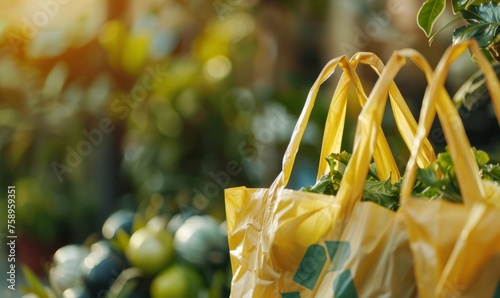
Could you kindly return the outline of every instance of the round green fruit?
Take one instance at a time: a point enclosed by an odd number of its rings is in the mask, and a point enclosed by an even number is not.
[[[199,296],[199,292],[203,287],[203,283],[202,278],[198,272],[189,267],[177,264],[174,264],[159,273],[152,281],[150,291],[152,298],[162,298],[166,297],[175,298],[195,298]]]
[[[126,255],[130,263],[134,266],[140,269],[147,274],[154,274],[166,267],[171,260],[174,254],[172,236],[165,230],[151,230],[150,228],[144,227],[133,233],[131,237],[126,251]]]

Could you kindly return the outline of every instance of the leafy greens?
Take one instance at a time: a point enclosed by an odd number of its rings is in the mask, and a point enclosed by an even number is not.
[[[462,202],[454,167],[449,152],[444,152],[439,154],[434,162],[425,168],[420,168],[417,170],[416,181],[412,190],[412,195],[416,197],[420,197],[428,199],[444,199],[454,202]],[[393,184],[390,177],[381,180],[377,175],[375,163],[371,163],[369,171],[366,180],[363,195],[363,201],[372,201],[391,210],[396,211],[399,207],[399,199],[402,182],[402,179]],[[331,153],[326,159],[330,168],[329,173],[323,174],[315,184],[301,189],[303,191],[329,195],[336,195],[340,186],[347,164],[351,156],[348,152]],[[486,152],[472,148],[477,163],[483,180],[489,180],[495,183],[500,183],[500,165],[496,164],[489,164],[490,158]]]

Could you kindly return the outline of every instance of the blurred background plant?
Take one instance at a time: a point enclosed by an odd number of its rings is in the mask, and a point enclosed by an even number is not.
[[[295,52],[302,48],[298,38],[292,37],[292,8],[300,7],[299,19],[319,12],[318,7],[290,3],[286,5],[248,1],[191,2],[185,1],[47,1],[2,1],[0,30],[1,36],[0,80],[1,150],[3,165],[0,172],[2,187],[17,185],[17,230],[23,243],[19,246],[21,262],[26,262],[39,274],[44,274],[43,264],[57,248],[66,243],[81,242],[90,234],[98,230],[111,212],[121,208],[137,208],[140,202],[158,192],[168,200],[164,212],[174,213],[183,208],[210,214],[220,220],[224,220],[223,189],[229,186],[268,183],[278,168],[279,146],[286,142],[293,122],[283,104],[285,91],[292,112],[298,110],[312,76],[303,81],[319,64],[319,58],[314,65],[297,62]],[[233,160],[238,169],[225,181],[219,181],[217,173],[226,171]],[[279,117],[280,123],[274,123],[274,117]],[[307,57],[320,57],[312,52]]]
[[[280,169],[282,155],[309,88],[326,61],[342,54],[352,55],[355,51],[373,51],[386,61],[394,49],[412,47],[422,52],[434,66],[451,41],[452,27],[437,36],[431,48],[417,25],[416,17],[422,1],[385,0],[325,1],[218,0],[214,1],[179,0],[117,1],[26,0],[20,1],[0,0],[0,152],[2,159],[0,170],[0,186],[15,185],[17,189],[17,227],[20,241],[28,242],[20,248],[20,261],[28,263],[40,276],[44,274],[43,264],[57,248],[67,243],[81,243],[91,234],[98,231],[109,214],[120,208],[133,209],[156,193],[166,200],[162,211],[171,214],[187,209],[209,214],[220,221],[224,221],[223,188],[241,185],[253,187],[269,186]],[[314,183],[323,124],[332,87],[327,85],[319,94],[319,107],[313,114],[312,125],[308,128],[290,187],[297,188]],[[416,114],[426,85],[424,77],[409,65],[397,78],[397,83]],[[499,156],[498,134],[491,130],[490,117],[467,117],[477,119],[472,124],[477,147],[489,150],[493,159]],[[468,56],[452,69],[448,88],[455,91],[477,69]],[[384,122],[390,142],[402,167],[407,153],[397,135],[392,120],[388,118]],[[355,103],[350,106],[344,149],[350,151],[353,126],[358,110]],[[377,77],[361,65],[359,72],[368,90]],[[434,146],[445,146],[442,136],[438,130],[431,136]],[[452,12],[447,9],[437,22],[442,25],[452,20]]]

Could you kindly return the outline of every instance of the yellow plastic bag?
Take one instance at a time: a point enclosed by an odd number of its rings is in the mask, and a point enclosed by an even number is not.
[[[444,54],[426,91],[423,102],[417,135],[407,167],[401,193],[401,210],[408,228],[410,243],[415,260],[415,273],[418,287],[419,297],[489,297],[500,297],[500,209],[490,202],[500,202],[500,187],[490,183],[481,181],[478,169],[460,118],[443,85],[449,65],[468,48],[472,50],[478,63],[485,74],[487,84],[499,120],[500,116],[500,86],[497,78],[490,65],[479,50],[476,42],[471,40],[452,47]],[[411,190],[415,177],[416,166],[415,159],[420,149],[421,142],[428,133],[436,112],[440,120],[454,166],[464,204],[451,203],[441,200],[430,201],[420,198],[411,198]]]
[[[349,62],[345,56],[334,59],[327,64],[312,87],[283,159],[282,171],[269,189],[250,189],[243,187],[226,189],[225,194],[230,252],[233,274],[231,297],[415,297],[416,291],[413,270],[413,261],[409,246],[404,220],[399,214],[371,202],[361,202],[362,195],[369,164],[375,151],[375,161],[378,167],[384,163],[386,174],[396,174],[397,170],[390,151],[383,151],[384,136],[379,134],[387,93],[371,94],[359,117],[353,153],[337,196],[328,196],[285,189],[292,169],[296,154],[320,85],[329,77],[338,64],[344,71],[331,104],[321,156],[338,146],[340,132],[334,130],[343,125],[348,82],[353,82],[362,105],[366,98],[353,68],[359,63],[367,63],[380,73],[383,66],[374,54],[360,54]],[[395,85],[391,82],[387,82],[395,118],[405,140],[409,144],[413,143],[416,124]],[[420,162],[425,166],[436,157],[428,143],[425,150],[420,151]],[[319,174],[325,169],[320,163]]]

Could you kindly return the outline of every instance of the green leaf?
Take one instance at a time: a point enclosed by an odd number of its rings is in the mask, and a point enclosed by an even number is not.
[[[326,157],[328,163],[330,168],[329,174],[325,174],[321,176],[317,182],[312,186],[305,187],[300,189],[300,191],[303,191],[316,193],[330,195],[336,195],[343,177],[343,174],[351,155],[344,151],[339,154],[333,153]],[[337,164],[339,165],[337,170],[335,169]]]
[[[482,169],[483,179],[491,180],[492,181],[496,182],[500,182],[500,165],[499,165],[487,164],[489,165],[485,165]]]
[[[429,45],[431,45],[435,37],[440,33],[449,27],[462,20],[462,18],[460,17],[458,17],[451,21],[440,29],[430,37],[429,38]]]
[[[477,148],[472,148],[475,158],[479,166],[481,167],[485,165],[489,162],[490,159],[488,155],[485,151],[479,150],[475,149]]]
[[[440,153],[432,164],[425,168],[417,170],[417,183],[420,179],[421,184],[414,187],[413,192],[414,195],[427,197],[431,199],[442,198],[452,202],[462,202],[460,190],[456,176],[455,169],[448,151]],[[484,156],[480,158],[484,159]]]
[[[457,43],[466,39],[475,38],[478,42],[481,48],[487,47],[495,38],[500,32],[500,6],[492,2],[478,5],[470,5],[466,10],[462,10],[461,13],[463,17],[469,24],[456,29],[453,34],[453,43]]]
[[[448,148],[447,151],[439,154],[434,162],[427,167],[418,169],[415,183],[412,189],[412,196],[419,197],[429,200],[438,199],[445,199],[452,202],[462,202],[460,190],[454,166]],[[399,200],[403,178],[393,184],[390,177],[384,180],[380,180],[376,173],[376,165],[372,163],[368,174],[366,178],[363,193],[362,201],[370,201],[395,211],[399,208]],[[322,175],[315,185],[300,190],[324,194],[336,195],[344,174],[334,169],[337,162],[341,165],[346,165],[350,157],[347,153],[343,152],[340,154],[330,154],[327,158],[331,166],[331,170],[329,174]],[[480,169],[481,178],[484,180],[500,181],[500,165],[495,165],[487,164],[490,159],[487,153],[483,151],[471,148]]]
[[[453,13],[456,14],[463,10],[467,9],[470,5],[479,5],[485,3],[491,2],[491,0],[452,0],[452,3]],[[498,3],[500,1],[496,0],[492,2]]]
[[[486,180],[490,180],[496,182],[500,182],[500,165],[498,164],[487,164],[490,160],[490,158],[487,153],[481,150],[477,150],[476,148],[472,148],[475,158],[480,169],[482,179]]]
[[[35,273],[27,266],[26,265],[22,265],[22,271],[25,278],[28,286],[27,287],[23,287],[23,291],[37,295],[40,298],[49,298],[49,294],[48,294],[46,289],[42,283],[37,277]]]
[[[326,157],[328,163],[330,168],[329,174],[325,174],[321,176],[317,182],[312,186],[305,187],[300,189],[300,191],[304,191],[322,194],[331,195],[336,195],[338,190],[346,167],[351,155],[344,151],[340,153],[333,153]],[[336,168],[338,164],[338,170]]]
[[[332,156],[333,155],[329,155],[329,156],[324,159],[326,159],[329,166],[330,172],[331,174],[334,170],[335,172],[336,164],[337,164],[335,160]]]
[[[332,195],[336,195],[342,178],[341,174],[335,171],[332,176],[325,174],[321,176],[319,180],[315,184],[315,185],[300,189],[300,191],[304,191],[322,194]]]
[[[372,178],[374,180],[380,180],[377,175],[376,165],[377,164],[373,163],[369,166],[368,178]]]
[[[442,188],[443,192],[443,196],[450,201],[455,202],[462,202],[461,193],[460,195],[460,190],[456,176],[455,171],[453,167],[448,167],[443,179],[444,185]]]
[[[490,103],[490,96],[485,80],[482,70],[480,70],[475,73],[468,79],[461,86],[454,96],[454,101],[455,101],[463,105],[468,111],[472,111],[479,106],[483,106],[486,102]],[[492,63],[493,68],[496,74],[500,77],[500,63]]]
[[[419,197],[428,199],[432,200],[432,199],[440,197],[440,193],[438,192],[433,188],[425,184],[422,180],[418,179],[417,179],[415,184],[412,190],[412,195],[416,197]]]
[[[438,176],[437,177],[437,172],[432,165],[430,166],[422,169],[422,168],[417,169],[417,178],[419,179],[425,184],[432,187],[432,186],[436,186],[439,182],[440,180]]]
[[[363,196],[363,201],[370,201],[374,202],[391,210],[396,211],[399,206],[399,200],[400,188],[398,184],[391,184],[391,176],[387,179],[382,181],[368,180],[365,183],[364,191]]]
[[[329,155],[326,159],[328,162],[330,166],[330,170],[334,169],[337,163],[337,161],[339,166],[338,171],[343,174],[351,156],[350,154],[345,151],[343,151],[339,154],[337,153],[333,153]]]
[[[446,4],[446,0],[427,0],[422,6],[419,11],[417,17],[418,26],[424,31],[427,37],[431,36],[432,29],[437,19],[443,12],[445,8]]]
[[[436,161],[440,169],[443,173],[446,173],[447,172],[449,168],[453,168],[453,163],[451,157],[451,156],[448,151],[441,153],[438,154]]]
[[[468,3],[468,1],[466,0],[452,0],[452,5],[453,13],[456,14],[460,12],[461,10],[465,9]]]

